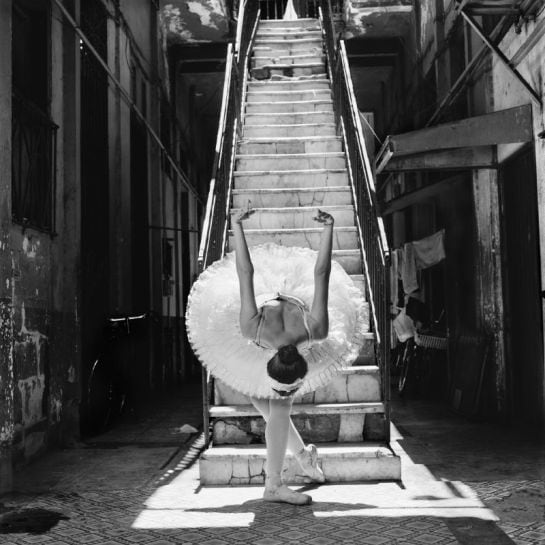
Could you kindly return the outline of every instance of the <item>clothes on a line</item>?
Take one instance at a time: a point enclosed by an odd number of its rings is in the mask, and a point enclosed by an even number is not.
[[[405,243],[402,248],[394,249],[392,253],[391,268],[391,302],[396,307],[399,295],[399,285],[398,280],[401,279],[403,288],[404,295],[407,296],[419,289],[418,276],[418,271],[424,269],[428,268],[442,261],[445,257],[444,240],[445,230],[443,229],[423,239]]]

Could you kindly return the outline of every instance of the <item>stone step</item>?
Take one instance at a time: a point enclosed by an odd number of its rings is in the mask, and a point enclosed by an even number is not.
[[[380,370],[376,365],[360,366],[355,365],[341,370],[334,376],[329,384],[305,395],[295,395],[294,400],[294,405],[301,403],[305,404],[322,403],[326,404],[350,402],[380,402],[381,398],[380,377]],[[247,396],[231,388],[219,380],[214,380],[214,397],[216,405],[250,405],[251,403]]]
[[[331,415],[348,414],[359,414],[384,413],[384,404],[381,402],[344,402],[342,403],[316,403],[308,404],[304,403],[294,404],[291,411],[291,416]],[[210,407],[210,417],[215,418],[224,418],[247,417],[260,416],[259,412],[252,404],[246,405],[214,405]]]
[[[389,480],[401,480],[401,459],[393,453],[385,443],[341,444],[321,445],[319,449],[319,459],[328,482],[343,482]],[[243,445],[239,446],[222,447],[218,446],[207,449],[199,459],[200,481],[201,485],[238,485],[263,484],[265,472],[266,450],[264,446]],[[295,459],[289,454],[286,459],[285,481],[292,484],[305,483],[307,479],[303,476]]]
[[[254,44],[254,47],[262,48],[267,47],[273,49],[282,49],[290,51],[302,51],[317,48],[323,48],[323,42],[321,37],[315,38],[291,39],[280,39],[268,36],[266,37],[256,37]]]
[[[245,229],[245,234],[248,245],[251,246],[272,242],[284,246],[291,246],[311,248],[315,250],[319,250],[323,227],[317,228],[291,229]],[[333,250],[358,248],[358,242],[357,229],[354,227],[334,227],[333,232]],[[229,231],[229,238],[233,237],[232,231]],[[232,241],[229,241],[230,247],[234,247]]]
[[[287,65],[296,65],[317,64],[324,65],[325,61],[325,56],[321,53],[315,54],[311,53],[299,54],[295,54],[284,53],[280,55],[274,55],[255,57],[251,59],[251,68],[258,68],[266,66],[278,65],[282,66]]]
[[[261,19],[259,23],[259,29],[270,28],[307,28],[315,26],[320,24],[316,18],[299,18],[294,20],[274,19]]]
[[[247,103],[268,102],[308,101],[311,100],[326,100],[332,98],[330,88],[322,88],[318,89],[298,90],[256,91],[247,91],[246,98]]]
[[[245,230],[258,229],[300,229],[317,227],[321,225],[313,219],[317,213],[318,207],[283,207],[279,208],[257,208],[254,213],[245,221]],[[353,206],[349,205],[342,206],[325,206],[320,209],[331,214],[335,219],[335,226],[340,227],[354,227],[355,223]]]
[[[287,31],[281,28],[274,28],[262,29],[258,28],[256,35],[256,43],[262,39],[279,41],[306,40],[313,39],[322,41],[322,34],[321,29],[314,30],[308,29],[293,28]]]
[[[321,75],[315,76],[309,78],[289,79],[281,79],[266,81],[248,81],[248,92],[259,91],[266,91],[270,92],[285,91],[301,91],[306,90],[329,89],[331,88],[330,83],[325,74]]]
[[[247,206],[248,201],[251,201],[251,206],[255,208],[270,208],[304,206],[318,206],[352,204],[352,195],[349,185],[345,186],[317,187],[307,188],[309,187],[290,188],[258,189],[234,189],[232,192],[234,208],[239,208]],[[361,274],[361,269],[356,272]]]
[[[263,137],[269,137],[273,138],[280,137],[293,137],[302,136],[306,137],[319,136],[332,136],[336,135],[336,128],[334,123],[301,123],[299,124],[269,125],[246,125],[243,130],[244,138]]]
[[[362,273],[362,266],[361,253],[359,249],[352,249],[348,250],[338,250],[332,252],[332,258],[340,264],[349,275]]]
[[[306,443],[355,442],[370,440],[384,439],[384,434],[378,433],[378,428],[382,428],[382,418],[378,420],[379,425],[372,419],[380,415],[376,414],[356,413],[338,414],[320,414],[292,415],[292,421]],[[228,417],[214,418],[212,424],[212,437],[214,445],[236,445],[265,443],[265,422],[259,414],[252,416]]]
[[[330,97],[322,100],[320,99],[300,101],[253,102],[247,103],[245,109],[246,114],[259,113],[277,114],[278,113],[304,113],[327,112],[333,112],[333,103]]]
[[[267,138],[245,138],[239,141],[239,148],[238,150],[240,154],[289,154],[312,153],[342,152],[342,138],[335,136],[320,137],[293,137],[275,138],[271,137]]]
[[[355,275],[350,275],[352,280],[359,288],[362,293],[364,293],[364,297],[366,297],[366,289],[365,278],[363,274],[353,274]]]
[[[241,155],[237,154],[235,160],[235,168],[237,172],[244,171],[269,170],[297,170],[320,169],[342,169],[346,168],[346,162],[344,153],[333,152],[327,153],[281,154]]]
[[[260,67],[252,68],[250,72],[252,80],[262,80],[269,79],[276,76],[281,77],[295,77],[322,74],[324,71],[325,66],[323,62],[317,63],[307,62],[309,63],[285,64],[268,64]]]
[[[324,112],[304,113],[278,113],[274,114],[260,113],[245,114],[244,120],[246,127],[252,125],[272,125],[320,123],[334,123],[334,115],[332,111],[329,112],[325,111]]]
[[[315,21],[315,24],[306,26],[300,25],[292,25],[294,26],[284,25],[264,26],[260,24],[257,31],[257,35],[265,35],[271,33],[295,34],[307,32],[321,32],[321,27],[319,23]]]
[[[255,59],[266,57],[272,58],[284,56],[303,55],[313,55],[320,56],[324,54],[322,43],[316,42],[317,43],[308,44],[303,48],[297,47],[297,48],[291,45],[265,46],[254,47],[252,51],[253,57]]]
[[[348,186],[348,174],[346,169],[307,169],[309,170],[269,171],[258,171],[234,172],[234,187],[237,189],[264,189],[283,188],[288,189],[345,186]]]

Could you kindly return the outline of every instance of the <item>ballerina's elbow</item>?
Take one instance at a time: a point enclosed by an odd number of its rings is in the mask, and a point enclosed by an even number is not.
[[[317,277],[321,276],[326,277],[330,274],[331,270],[331,264],[329,261],[328,263],[319,265],[316,265],[314,269],[314,276]]]
[[[237,264],[237,272],[239,276],[241,276],[245,275],[251,277],[253,277],[254,273],[254,268],[252,264],[250,263],[246,263],[248,264]]]

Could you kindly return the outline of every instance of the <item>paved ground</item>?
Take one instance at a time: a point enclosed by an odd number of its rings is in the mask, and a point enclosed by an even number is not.
[[[51,453],[18,473],[15,492],[0,499],[0,543],[4,545],[30,543],[116,545],[143,544],[148,545],[191,544],[214,545],[235,544],[278,545],[286,543],[315,545],[342,544],[396,545],[447,544],[501,545],[506,544],[545,544],[545,445],[529,433],[468,421],[435,404],[420,401],[396,402],[393,417],[395,424],[393,446],[402,458],[403,481],[399,483],[371,483],[304,487],[315,499],[311,506],[300,507],[262,503],[260,487],[199,487],[197,458],[203,442],[199,434],[182,433],[183,424],[198,425],[200,418],[199,387],[178,396],[163,398],[144,419],[124,425],[77,448]]]

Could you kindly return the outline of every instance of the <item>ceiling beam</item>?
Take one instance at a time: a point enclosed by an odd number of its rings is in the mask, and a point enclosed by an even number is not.
[[[387,137],[377,155],[375,163],[377,173],[381,172],[392,158],[404,155],[411,155],[448,149],[488,146],[500,144],[529,142],[533,140],[533,131],[532,108],[531,103],[520,106],[422,129],[398,135],[392,135]]]
[[[462,175],[457,175],[434,183],[430,185],[420,188],[386,202],[381,205],[381,215],[386,216],[414,205],[421,203],[427,199],[433,198],[443,193],[459,183],[467,179],[467,177]]]
[[[485,169],[497,168],[497,157],[495,146],[481,146],[483,147],[463,148],[437,151],[420,154],[400,156],[392,158],[382,171],[386,172],[422,171],[443,170],[462,170],[487,168]]]

